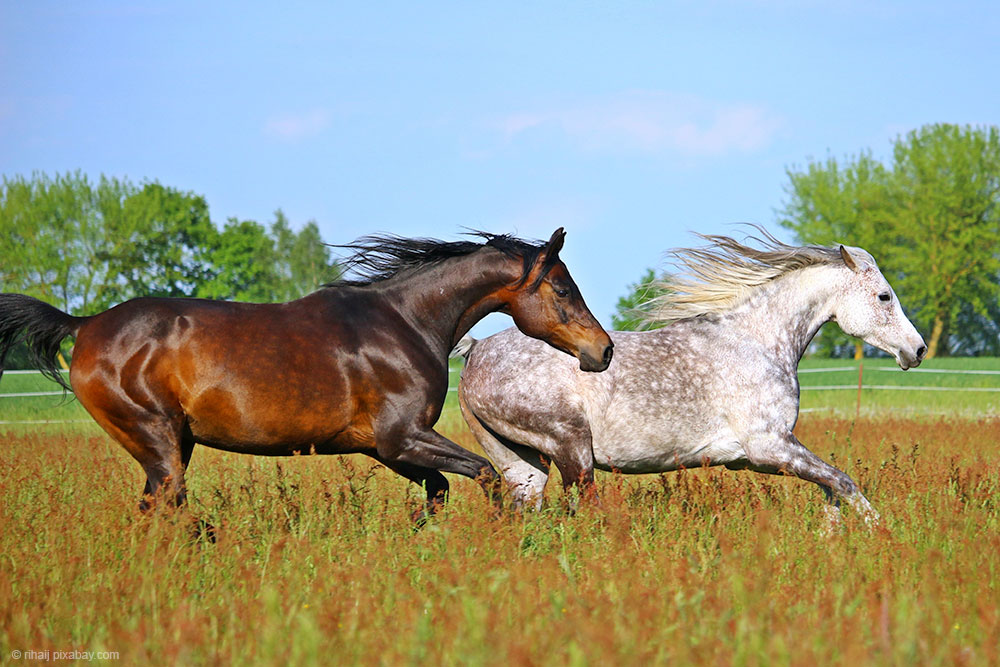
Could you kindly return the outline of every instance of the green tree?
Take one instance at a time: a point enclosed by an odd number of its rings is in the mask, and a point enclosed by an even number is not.
[[[103,238],[100,215],[97,204],[99,192],[120,187],[121,183],[103,178],[96,188],[79,172],[52,177],[35,172],[30,180],[20,176],[4,177],[0,191],[0,291],[24,293],[48,301],[71,313],[87,313],[103,274],[103,266],[97,257]],[[6,360],[7,367],[21,368],[30,366],[31,358],[24,346],[17,346]],[[63,349],[68,350],[70,346],[67,341]]]
[[[965,303],[957,314],[954,325],[955,330],[963,332],[962,336],[952,336],[951,340],[956,344],[949,352],[956,355],[972,356],[976,355],[995,356],[1000,356],[1000,301],[995,301],[986,305],[986,314],[979,313],[971,304]]]
[[[102,268],[96,258],[101,241],[99,213],[96,209],[96,191],[102,187],[116,187],[118,183],[104,182],[96,190],[86,177],[77,172],[51,178],[44,174],[34,174],[30,180],[19,176],[4,178],[0,192],[0,290],[21,292],[52,302],[70,312],[84,311],[93,295]]]
[[[341,268],[333,261],[329,248],[323,241],[316,221],[310,221],[305,224],[296,237],[294,246],[288,260],[291,269],[292,281],[298,296],[314,291],[324,284],[336,280],[341,274]]]
[[[841,165],[835,159],[810,163],[804,171],[789,169],[785,206],[777,212],[779,223],[795,232],[802,242],[828,245],[841,242],[864,247],[876,257],[883,271],[900,293],[917,327],[928,334],[928,357],[949,353],[951,348],[981,352],[991,348],[991,332],[996,331],[995,308],[1000,291],[1000,138],[996,127],[978,128],[942,124],[926,126],[894,141],[893,163],[888,169],[865,152]],[[837,336],[825,330],[820,337],[820,345],[835,350],[840,347]]]
[[[917,324],[929,330],[928,357],[949,352],[957,318],[966,304],[978,315],[986,318],[1000,295],[1000,131],[997,127],[977,128],[936,123],[912,132],[896,142],[894,152],[894,189],[897,200],[895,221],[897,234],[902,241],[899,248],[899,262],[910,270],[905,272],[902,287],[907,297],[919,304],[916,313]]]
[[[264,227],[255,221],[230,218],[221,232],[216,238],[211,253],[214,265],[211,277],[199,284],[195,295],[207,298],[258,302],[275,301],[281,282],[277,269],[275,243]]]
[[[332,260],[328,246],[324,244],[317,225],[314,221],[310,221],[296,234],[291,228],[283,211],[278,209],[271,227],[271,235],[275,245],[280,283],[276,296],[277,300],[286,301],[298,298],[318,289],[320,285],[335,280],[340,272],[337,266]]]
[[[99,257],[106,263],[106,278],[98,292],[97,305],[104,308],[136,296],[192,296],[197,290],[199,285],[212,277],[214,259],[209,252],[217,243],[218,232],[210,220],[208,206],[203,197],[151,182],[138,189],[130,187],[118,198],[111,194],[100,201],[106,239]]]
[[[150,182],[139,188],[126,181],[102,177],[96,186],[78,172],[54,177],[36,173],[30,180],[22,177],[4,178],[0,203],[0,290],[26,293],[49,301],[72,313],[90,313],[139,295],[181,296],[191,294],[196,284],[208,275],[209,263],[205,253],[217,232],[211,223],[204,198]]]
[[[204,197],[152,182],[137,186],[126,180],[103,177],[95,184],[79,171],[51,177],[43,173],[3,178],[0,190],[0,291],[25,293],[40,298],[74,314],[91,314],[137,296],[193,296],[251,301],[284,301],[304,296],[340,273],[312,220],[296,234],[279,208],[270,230],[254,221],[229,220],[221,231],[212,223]]]
[[[842,243],[847,239],[873,253],[890,246],[892,242],[885,234],[885,228],[892,218],[892,204],[890,200],[890,172],[868,152],[862,152],[842,165],[832,156],[824,162],[810,162],[805,171],[785,170],[790,182],[784,188],[788,198],[779,214],[779,223],[793,230],[805,242],[823,245]]]
[[[842,164],[830,156],[823,162],[810,162],[804,171],[786,170],[789,181],[785,188],[787,198],[779,214],[779,224],[793,230],[801,242],[827,246],[843,243],[867,249],[879,262],[881,268],[890,281],[900,272],[894,264],[893,237],[889,231],[893,213],[890,172],[868,152],[863,152]],[[817,338],[816,347],[821,355],[840,356],[852,346],[855,358],[862,358],[864,350],[864,341],[845,335],[834,322],[824,326]]]
[[[652,299],[664,293],[663,289],[655,284],[656,277],[654,270],[650,268],[643,275],[639,281],[628,286],[628,294],[618,300],[615,312],[612,316],[613,330],[638,330],[658,328],[663,325],[647,325],[643,318],[643,308]]]
[[[339,273],[337,266],[331,260],[329,249],[323,242],[315,222],[309,222],[297,233],[292,230],[284,213],[278,208],[270,230],[255,221],[230,219],[215,240],[211,253],[213,264],[210,277],[202,281],[197,293],[200,297],[252,301],[289,301],[315,291],[319,286],[336,278]]]

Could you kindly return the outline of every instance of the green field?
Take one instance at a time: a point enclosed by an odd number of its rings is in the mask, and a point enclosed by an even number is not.
[[[959,415],[967,417],[1000,415],[1000,358],[943,358],[929,360],[916,369],[902,372],[892,359],[864,359],[863,364],[860,408],[862,414],[875,417],[892,415],[925,416],[948,416]],[[859,362],[853,360],[807,359],[800,362],[801,408],[808,411],[831,411],[840,415],[854,415],[857,410]],[[831,386],[848,387],[845,389],[827,390],[811,388]],[[813,373],[818,369],[850,369]]]
[[[144,477],[138,464],[89,421],[60,424],[0,424],[0,664],[16,664],[12,651],[117,651],[123,664],[555,664],[999,664],[1000,656],[1000,427],[990,392],[965,392],[956,403],[917,404],[923,392],[864,390],[861,419],[852,418],[857,391],[802,392],[804,403],[829,394],[832,409],[804,413],[795,433],[807,446],[854,477],[883,518],[874,530],[848,511],[838,527],[826,520],[819,489],[800,480],[716,469],[647,476],[598,475],[601,506],[584,505],[575,516],[564,512],[557,478],[541,512],[493,518],[477,485],[453,475],[451,504],[421,530],[414,530],[409,515],[421,506],[422,490],[363,457],[254,458],[197,447],[187,476],[191,503],[186,511],[141,516],[136,508]],[[53,397],[0,400],[2,421],[88,419],[78,404]],[[997,387],[996,377],[872,372],[866,359],[865,380]],[[458,413],[452,391],[438,429],[464,446],[477,448]],[[52,390],[53,385],[37,377],[10,374],[0,382],[0,392]],[[926,368],[997,369],[997,360],[943,360]],[[857,373],[834,371],[829,379],[803,373],[803,384],[856,384]],[[207,543],[191,530],[196,517],[218,527],[218,543]],[[842,366],[854,363],[809,360],[803,368]],[[952,417],[931,414],[954,408]]]
[[[7,370],[0,381],[0,425],[23,421],[34,422],[57,422],[65,424],[92,421],[88,414],[70,393],[63,394],[59,385],[38,373],[30,374],[11,373]],[[9,396],[13,394],[36,393],[38,392],[61,392],[54,396]]]

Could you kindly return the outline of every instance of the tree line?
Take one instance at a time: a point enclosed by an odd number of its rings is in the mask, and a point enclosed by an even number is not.
[[[0,189],[0,291],[25,293],[49,302],[74,315],[93,314],[136,296],[182,296],[264,302],[285,301],[298,298],[337,278],[339,271],[313,220],[295,232],[280,208],[269,225],[230,217],[222,226],[212,223],[205,197],[153,182],[134,184],[128,180],[102,176],[96,183],[79,172],[50,176],[38,172],[29,177],[4,177]]]
[[[75,314],[91,314],[136,296],[184,296],[251,301],[285,301],[299,297],[336,278],[339,272],[313,221],[295,233],[280,208],[269,225],[230,217],[221,227],[212,222],[204,197],[153,182],[138,183],[102,176],[97,183],[79,173],[4,177],[0,189],[0,291],[28,293]],[[933,123],[893,140],[891,161],[879,161],[868,149],[842,159],[832,157],[786,169],[785,199],[776,211],[776,223],[792,231],[798,242],[825,245],[844,243],[868,249],[898,292],[905,310],[928,341],[929,356],[955,354],[1000,354],[1000,130],[995,126],[979,127]],[[635,309],[654,295],[648,286],[654,274],[650,268],[619,302],[612,324],[617,329],[636,329]],[[861,353],[863,344],[827,324],[813,346],[816,354],[837,356]]]
[[[830,157],[786,170],[785,200],[776,212],[776,223],[792,231],[799,243],[824,245],[845,244],[862,247],[871,252],[900,297],[904,310],[928,341],[928,355],[1000,355],[1000,130],[995,126],[976,127],[932,123],[893,140],[891,161],[879,161],[869,149],[840,160]],[[834,356],[861,355],[863,343],[844,335],[834,323],[823,327],[814,346],[816,354]],[[635,328],[633,309],[642,301],[653,273],[647,273],[619,302],[614,321],[616,328]]]

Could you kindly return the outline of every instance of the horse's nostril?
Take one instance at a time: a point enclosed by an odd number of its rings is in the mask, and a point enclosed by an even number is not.
[[[603,360],[605,364],[609,364],[611,362],[613,355],[613,345],[610,345],[605,348],[603,355]]]
[[[926,352],[926,347],[924,346],[919,346],[916,352],[916,355],[918,360],[922,360]]]

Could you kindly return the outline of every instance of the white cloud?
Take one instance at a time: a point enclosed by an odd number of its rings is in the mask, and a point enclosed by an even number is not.
[[[512,113],[502,118],[496,125],[508,141],[523,140],[524,136],[536,131],[561,133],[583,149],[598,151],[617,151],[626,150],[653,153],[674,152],[690,156],[707,156],[758,150],[767,146],[783,122],[763,106],[747,103],[723,104],[688,95],[679,95],[656,92],[628,92],[607,99],[593,100],[559,108]]]
[[[295,141],[314,136],[319,134],[330,125],[330,113],[323,109],[315,109],[301,114],[289,114],[273,117],[266,121],[264,129],[266,134],[290,141]]]

